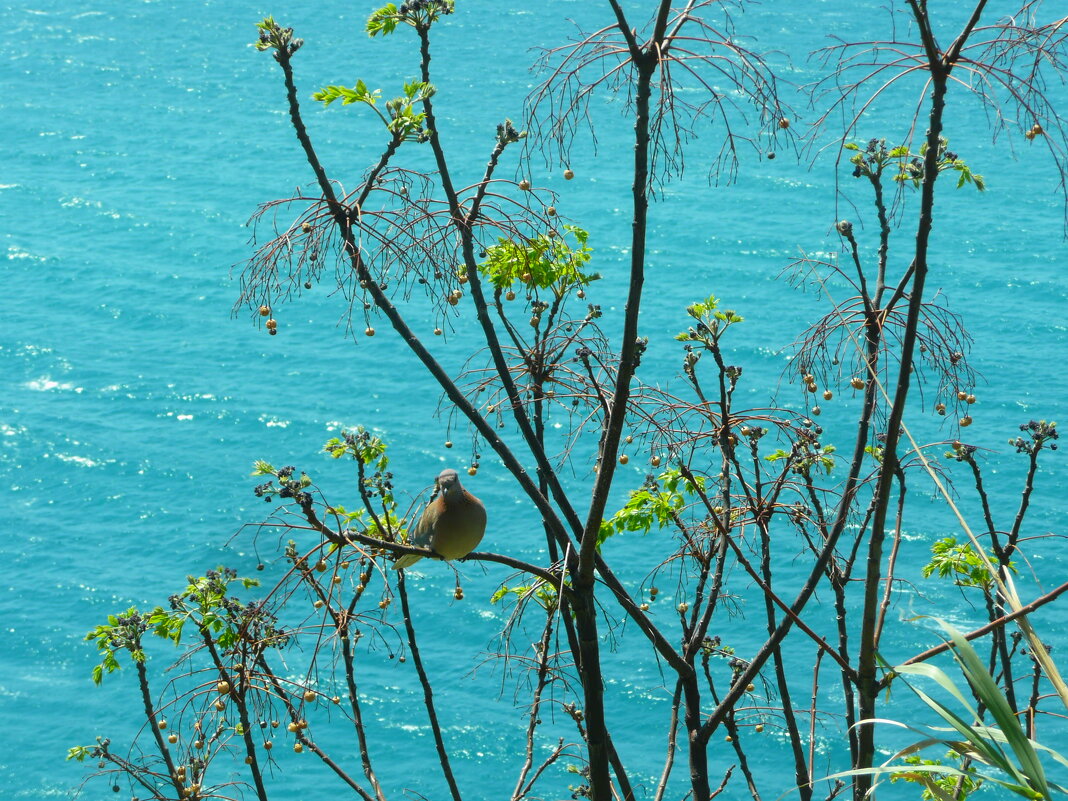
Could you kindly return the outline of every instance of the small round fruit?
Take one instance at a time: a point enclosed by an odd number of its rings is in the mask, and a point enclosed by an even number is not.
[[[204,747],[204,740],[196,740],[193,744],[194,748],[201,751]]]
[[[304,749],[303,745],[299,741],[293,745],[293,751],[296,753],[302,753]]]
[[[651,586],[653,587],[650,587],[649,592],[651,598],[655,598],[660,590],[655,586]]]
[[[447,449],[451,449],[453,447],[453,443],[450,439],[444,443],[445,448]]]
[[[865,382],[863,378],[858,377],[854,377],[851,381],[851,386],[855,389],[859,390],[865,388]]]
[[[216,684],[216,689],[218,693],[224,695],[230,692],[230,684],[226,681],[221,681]]]
[[[631,444],[633,441],[633,436],[631,435],[627,435],[624,440],[627,444]]]
[[[813,382],[806,385],[806,388],[809,393],[815,393],[818,389],[817,385]]]
[[[731,735],[727,735],[725,738],[725,741],[729,743],[734,741]]]
[[[478,467],[476,466],[470,466],[467,472],[469,476],[474,476],[476,475],[478,471]]]
[[[169,743],[173,744],[177,743],[178,739],[178,735],[173,733],[167,737]]]
[[[328,566],[327,562],[324,560],[319,560],[315,566],[316,571],[320,572],[324,572],[327,570]]]
[[[259,308],[259,314],[264,317],[270,316],[271,310],[268,305],[261,305]]]
[[[331,702],[336,705],[340,704],[341,700],[340,696],[334,696],[331,698]]]
[[[273,318],[266,320],[265,326],[268,330],[277,328],[277,320]]]
[[[967,427],[971,425],[973,421],[973,419],[970,415],[966,415],[960,419],[959,423],[961,427]]]
[[[313,285],[311,281],[305,281],[303,285],[306,290],[311,290]]]
[[[572,180],[574,177],[574,172],[570,168],[566,168],[563,173],[564,180]]]
[[[764,731],[764,724],[759,724],[755,725],[754,730],[758,733],[760,733]]]
[[[294,733],[300,730],[300,726],[295,722],[290,722],[287,726],[287,730],[292,733]]]
[[[965,402],[970,405],[976,403],[976,396],[973,394],[968,394],[966,398],[965,397]]]
[[[935,411],[940,415],[946,415],[946,405],[940,402],[935,405]]]
[[[263,746],[265,750],[271,750],[273,747],[273,742],[269,740],[265,741]]]
[[[958,401],[965,401],[968,395],[968,393],[962,390],[963,391],[958,391],[957,396]]]
[[[456,587],[454,593],[454,598],[457,600],[463,600],[464,595],[463,589],[460,587]],[[403,656],[402,659],[403,661]]]
[[[518,186],[519,186],[520,190],[525,191],[530,191],[531,187],[531,184],[529,180],[524,179],[519,182]]]
[[[619,456],[619,463],[622,465],[626,465],[629,461],[629,457],[625,454],[623,454]]]
[[[316,693],[309,689],[304,692],[303,697],[304,701],[309,702],[313,702],[316,698]]]
[[[746,690],[748,692],[753,692],[755,688],[754,684],[751,683],[747,685]]]
[[[778,124],[780,129],[788,129],[790,126],[790,122],[788,118],[783,117],[779,119]]]
[[[514,301],[516,296],[514,291],[509,290],[505,295],[505,299],[508,301]]]
[[[818,416],[821,414],[822,410],[820,406],[817,405],[812,407],[811,412],[813,416]]]
[[[577,293],[577,297],[581,300],[586,298],[586,294],[584,290],[580,289]]]
[[[320,609],[324,606],[324,602],[320,599],[317,599],[313,604],[314,608],[316,609]]]
[[[164,730],[167,728],[168,724],[165,719],[160,719],[157,724],[159,730]]]
[[[774,160],[776,157],[776,153],[773,151],[769,151],[765,157],[769,160]]]
[[[661,457],[657,455],[658,456],[653,456],[650,460],[650,464],[654,467],[658,467],[661,463]]]
[[[524,283],[529,284],[533,278],[531,273],[526,272],[521,275],[521,279]]]
[[[649,609],[649,604],[647,603],[642,603],[638,608],[642,611],[648,611]]]
[[[550,206],[546,208],[546,214],[551,217],[556,215],[557,212],[554,206]]]
[[[449,295],[446,299],[449,305],[455,306],[459,303],[459,298],[454,295]]]
[[[252,756],[246,756],[244,760],[246,764],[251,765],[252,764],[254,760]]]
[[[215,709],[220,712],[225,710],[225,702],[220,699],[213,704]]]
[[[365,335],[369,337],[373,337],[375,334],[375,330],[374,328],[369,326],[365,330]]]
[[[443,332],[442,333],[442,329],[438,328],[435,328],[433,332],[435,336],[441,336]]]
[[[823,396],[824,400],[831,400],[833,397],[833,393],[832,391],[828,389],[823,392]]]

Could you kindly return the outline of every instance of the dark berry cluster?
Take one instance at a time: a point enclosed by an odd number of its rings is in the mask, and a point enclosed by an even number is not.
[[[525,136],[525,134],[517,130],[510,119],[506,119],[504,123],[498,124],[497,129],[497,136],[498,142],[502,145],[517,142]],[[484,259],[486,255],[484,251],[480,256]]]
[[[370,476],[364,478],[363,483],[366,493],[370,497],[375,497],[376,495],[386,498],[392,496],[393,482],[392,484],[393,474],[390,470],[383,472],[379,471]]]
[[[1058,445],[1056,441],[1059,437],[1059,433],[1056,428],[1056,423],[1032,420],[1019,426],[1020,431],[1030,436],[1029,440],[1022,437],[1018,437],[1008,442],[1015,447],[1018,454],[1024,452],[1032,454],[1040,450],[1047,441],[1050,450],[1057,450]]]
[[[977,446],[967,444],[956,441],[951,446],[952,450],[946,453],[946,456],[960,462],[968,462],[970,463],[974,461],[974,455],[977,450]]]
[[[447,15],[453,13],[453,3],[448,0],[408,0],[398,7],[398,12],[402,15],[408,16],[423,13]]]
[[[853,156],[852,161],[855,166],[852,175],[857,178],[864,176],[877,175],[888,157],[888,152],[885,139],[873,138],[868,141],[864,153]]]

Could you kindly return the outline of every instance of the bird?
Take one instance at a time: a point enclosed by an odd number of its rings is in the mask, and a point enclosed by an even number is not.
[[[457,470],[447,469],[441,472],[435,480],[436,492],[409,535],[408,544],[428,548],[446,560],[460,559],[468,555],[481,541],[485,532],[487,516],[484,504],[461,486]],[[408,567],[421,559],[420,555],[404,554],[394,562],[393,569],[398,570]]]

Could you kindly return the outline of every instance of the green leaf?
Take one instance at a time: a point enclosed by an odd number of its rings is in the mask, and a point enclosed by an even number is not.
[[[366,30],[370,37],[374,37],[380,34],[384,35],[388,35],[393,33],[400,19],[395,3],[389,3],[381,8],[373,12],[366,23]]]

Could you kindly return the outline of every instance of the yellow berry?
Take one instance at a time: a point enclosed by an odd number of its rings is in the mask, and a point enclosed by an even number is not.
[[[563,173],[563,177],[567,180],[572,180],[574,177],[574,172],[570,168],[566,168]]]

